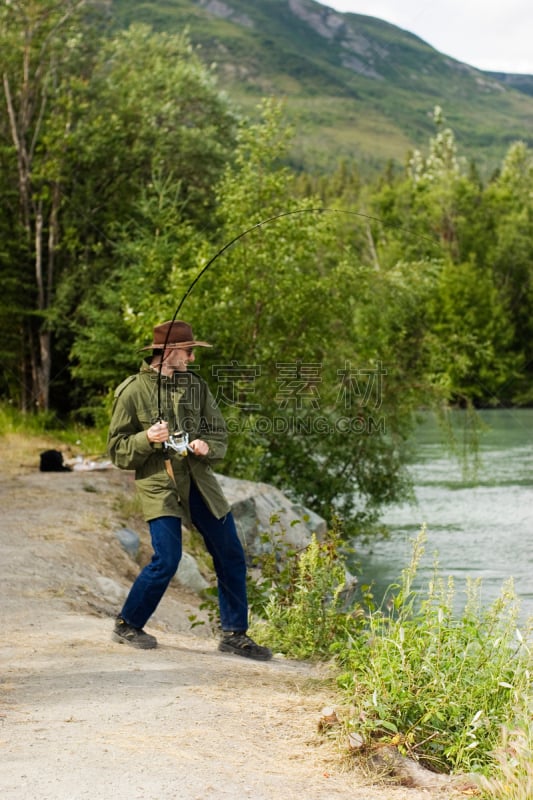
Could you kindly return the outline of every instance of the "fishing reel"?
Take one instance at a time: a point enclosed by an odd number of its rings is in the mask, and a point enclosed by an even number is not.
[[[170,435],[166,443],[167,448],[174,450],[178,454],[183,457],[187,455],[189,451],[193,452],[189,446],[189,436],[187,432],[177,431]]]

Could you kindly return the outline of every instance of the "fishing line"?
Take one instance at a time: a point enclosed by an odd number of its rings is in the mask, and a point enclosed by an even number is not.
[[[161,407],[161,383],[163,359],[173,325],[182,307],[196,285],[202,277],[220,256],[234,244],[253,231],[281,218],[306,213],[334,213],[355,216],[380,223],[385,226],[385,221],[376,216],[357,211],[324,207],[318,207],[284,211],[262,220],[239,233],[220,248],[198,273],[183,295],[175,311],[167,331],[163,347],[163,354],[158,372],[157,393],[158,420],[162,420]],[[417,238],[436,244],[434,239],[412,231],[408,228],[398,225],[388,226],[397,229]]]

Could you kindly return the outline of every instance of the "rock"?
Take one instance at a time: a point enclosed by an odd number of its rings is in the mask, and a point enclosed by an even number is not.
[[[199,594],[203,591],[208,588],[210,584],[203,577],[193,556],[183,551],[179,567],[174,579],[178,581],[184,587]]]
[[[103,576],[98,576],[96,580],[98,587],[100,596],[113,605],[122,605],[126,596],[126,592],[120,584],[114,580]]]
[[[365,742],[363,736],[359,733],[355,732],[351,732],[348,736],[348,746],[350,751],[359,751],[363,749]]]
[[[140,538],[137,533],[127,528],[123,528],[116,531],[115,535],[124,549],[131,557],[135,559],[138,553],[140,545]]]
[[[318,731],[324,731],[337,725],[339,725],[339,720],[336,713],[335,709],[332,707],[326,707],[322,709],[320,718],[318,724]]]
[[[325,520],[313,512],[293,502],[278,489],[268,484],[233,478],[217,474],[217,478],[232,508],[239,536],[249,558],[273,551],[274,541],[284,547],[300,550],[306,548],[314,534],[320,539],[327,532],[327,524]]]
[[[451,775],[433,772],[423,766],[419,762],[400,753],[395,746],[388,745],[377,745],[368,759],[368,764],[377,774],[380,778],[389,777],[402,786],[429,790],[458,789],[463,793],[467,794],[477,793],[477,785],[476,776],[466,775]]]

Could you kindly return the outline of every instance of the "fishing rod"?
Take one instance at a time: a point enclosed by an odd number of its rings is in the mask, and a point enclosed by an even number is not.
[[[380,223],[382,225],[386,224],[381,218],[363,212],[325,207],[308,208],[284,211],[263,219],[239,233],[221,247],[204,266],[199,272],[184,293],[175,311],[167,331],[163,347],[163,356],[159,366],[157,388],[157,397],[158,419],[161,420],[161,382],[163,359],[173,324],[185,302],[201,278],[220,256],[234,244],[253,231],[282,218],[290,216],[308,213],[334,213],[355,216]],[[397,225],[392,225],[396,229],[401,230],[415,237],[436,244],[434,239],[412,231],[408,228]]]

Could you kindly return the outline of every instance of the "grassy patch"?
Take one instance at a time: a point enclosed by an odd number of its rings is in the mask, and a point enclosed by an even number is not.
[[[67,449],[76,455],[81,455],[85,457],[104,457],[106,453],[106,444],[107,430],[87,427],[77,424],[65,424],[53,412],[36,414],[22,413],[8,404],[0,404],[0,430],[2,436],[17,436],[19,440],[19,447],[34,454],[41,449],[53,448]],[[27,437],[34,437],[31,441]]]
[[[528,634],[518,628],[519,604],[511,583],[504,584],[499,598],[490,607],[482,607],[480,599],[481,582],[471,582],[463,613],[455,614],[455,592],[452,578],[442,579],[435,565],[434,576],[425,593],[411,591],[424,546],[426,532],[422,531],[414,543],[411,563],[379,608],[372,607],[371,596],[347,610],[341,603],[345,574],[337,536],[332,533],[323,544],[314,540],[302,553],[294,554],[281,566],[274,556],[270,573],[266,568],[262,604],[254,603],[264,620],[255,627],[258,634],[275,649],[295,658],[336,659],[341,704],[346,708],[345,732],[359,737],[366,751],[389,744],[434,771],[458,773],[471,772],[518,787],[525,774],[528,781],[533,771],[527,766],[531,751],[531,678],[533,663]],[[521,799],[532,795],[489,795]],[[514,741],[512,752],[504,743]]]
[[[436,771],[488,772],[493,764],[493,753],[499,742],[502,728],[518,715],[526,719],[530,700],[530,675],[533,663],[526,637],[518,628],[519,604],[511,583],[505,584],[498,599],[488,609],[480,606],[480,582],[471,583],[465,607],[460,616],[453,613],[455,592],[452,579],[442,580],[437,571],[425,594],[417,594],[410,590],[423,549],[424,531],[414,543],[412,560],[396,590],[390,593],[383,607],[370,613],[366,635],[347,646],[339,646],[338,658],[344,668],[338,686],[355,709],[350,724],[367,742],[388,742],[396,745]]]

